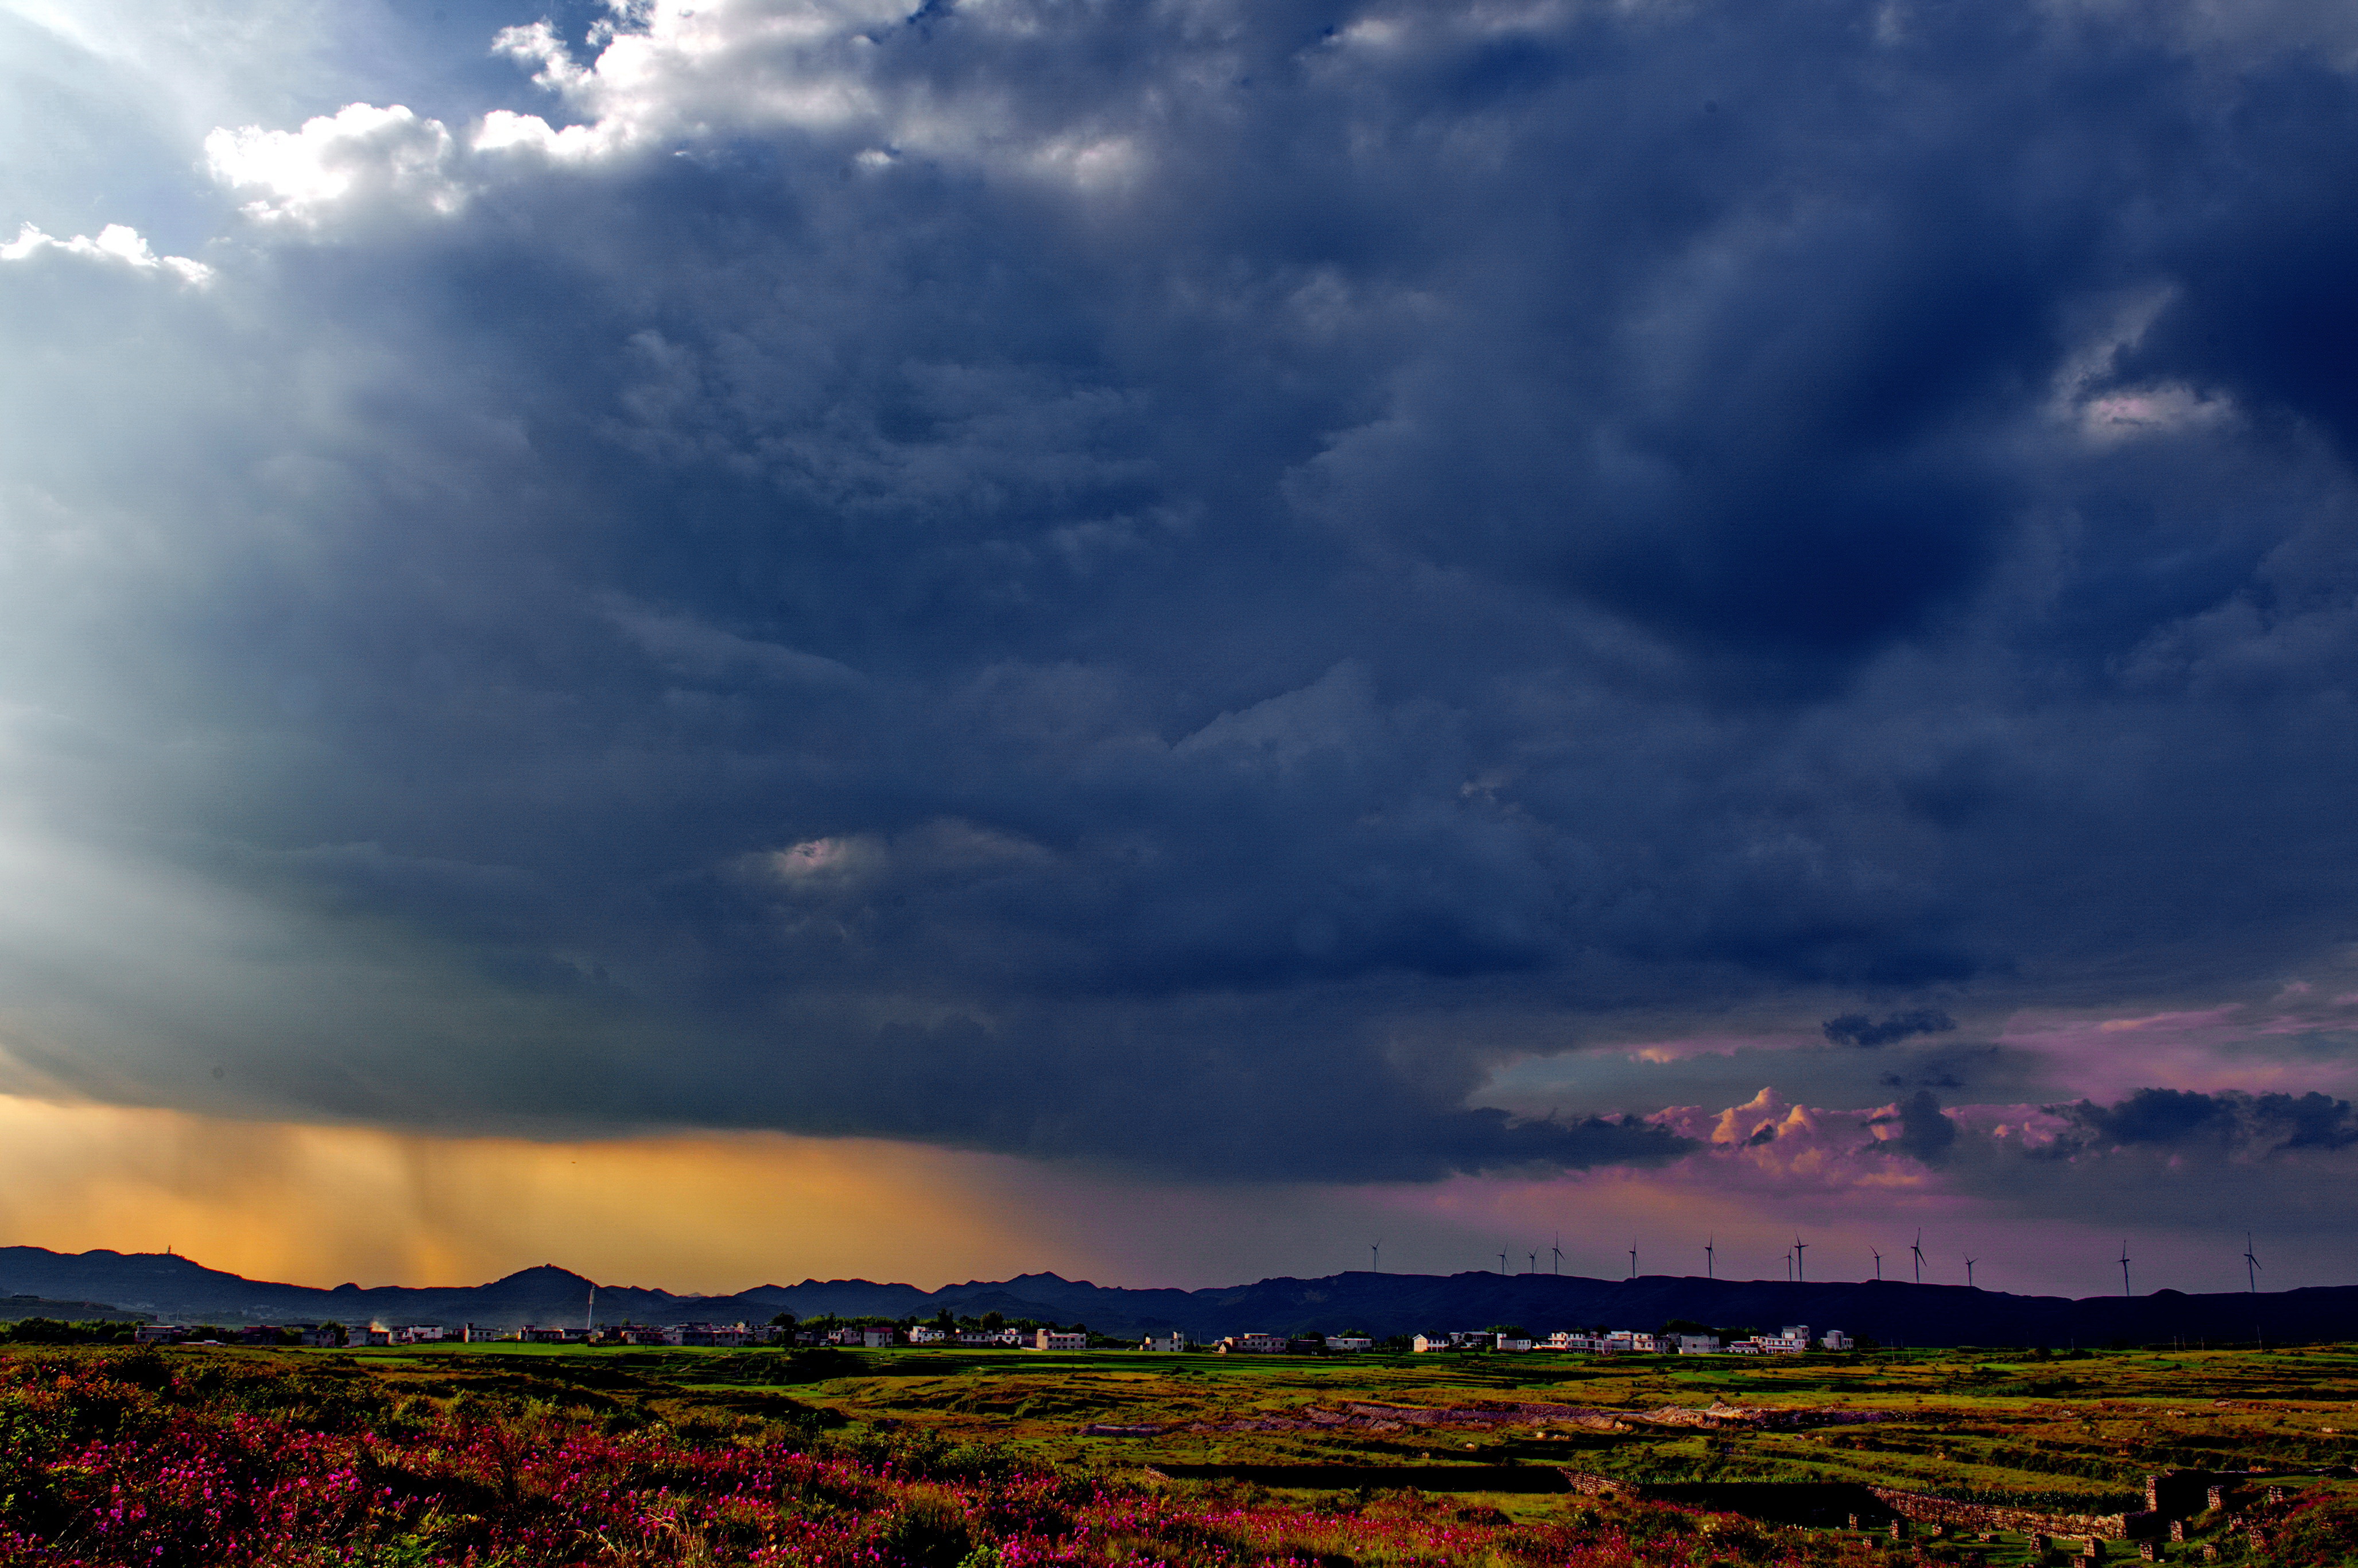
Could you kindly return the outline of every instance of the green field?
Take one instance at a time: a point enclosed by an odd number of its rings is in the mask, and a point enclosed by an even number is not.
[[[1316,1563],[1331,1568],[2061,1568],[2066,1549],[2127,1525],[1995,1516],[1924,1498],[2076,1517],[2138,1510],[2148,1472],[2237,1472],[2197,1483],[2168,1558],[2273,1568],[2358,1563],[2358,1440],[2344,1434],[2358,1388],[2358,1351],[2112,1352],[2048,1357],[1927,1352],[1771,1359],[1465,1356],[1315,1358],[903,1350],[663,1349],[490,1344],[362,1350],[11,1346],[0,1354],[0,1564],[158,1568],[212,1561],[403,1568],[753,1563],[974,1568],[1055,1562],[1105,1568]],[[2199,1506],[2215,1478],[2223,1508]],[[2138,1550],[2111,1538],[2108,1562]]]
[[[365,1352],[362,1359],[425,1374],[511,1368],[579,1388],[717,1414],[798,1407],[814,1422],[958,1445],[988,1444],[1031,1461],[1135,1476],[1160,1464],[1548,1465],[1639,1481],[1858,1481],[1956,1498],[2073,1513],[2111,1514],[2142,1508],[2145,1475],[2169,1468],[2299,1472],[2358,1464],[2358,1347],[2246,1352],[2095,1352],[2045,1359],[1929,1352],[1776,1358],[1524,1356],[1290,1357],[904,1350],[845,1352],[611,1349],[494,1345]],[[1498,1493],[1486,1500],[1518,1515],[1561,1506],[1561,1498]],[[1331,1425],[1354,1405],[1396,1407],[1407,1419]],[[1091,1424],[1163,1428],[1152,1435],[1087,1435]],[[1579,1406],[1577,1414],[1529,1414],[1513,1406]],[[1837,1417],[1811,1430],[1779,1430],[1777,1422]],[[1667,1425],[1715,1408],[1714,1426]],[[2336,1484],[2287,1473],[2289,1487]]]

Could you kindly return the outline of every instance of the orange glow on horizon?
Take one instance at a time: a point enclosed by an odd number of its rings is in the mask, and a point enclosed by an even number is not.
[[[173,1251],[249,1278],[317,1284],[469,1285],[547,1261],[609,1281],[714,1292],[855,1274],[934,1284],[985,1275],[1049,1242],[1018,1222],[1027,1174],[1014,1160],[873,1141],[807,1139],[752,1131],[555,1143],[501,1138],[444,1138],[365,1128],[220,1120],[180,1112],[0,1097],[0,1239],[59,1250]]]

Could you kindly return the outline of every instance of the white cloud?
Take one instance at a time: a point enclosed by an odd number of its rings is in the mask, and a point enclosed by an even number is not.
[[[212,268],[185,256],[156,254],[146,239],[135,229],[122,224],[106,225],[95,239],[81,234],[59,241],[30,223],[25,223],[16,240],[0,246],[0,260],[21,261],[49,251],[120,264],[139,271],[168,272],[188,284],[202,284],[212,276]]]
[[[466,191],[451,169],[457,144],[441,122],[420,117],[404,105],[377,106],[352,103],[332,116],[314,117],[294,133],[253,126],[214,129],[204,141],[207,163],[213,178],[234,189],[257,189],[265,193],[246,204],[244,211],[257,221],[316,225],[330,205],[359,200],[443,214],[454,213],[464,204]]]
[[[478,154],[525,150],[559,161],[579,162],[593,160],[618,149],[625,139],[623,128],[611,122],[553,127],[541,116],[500,110],[488,114],[471,144]]]
[[[695,5],[664,1],[617,7],[619,20],[597,23],[585,40],[598,52],[583,64],[546,19],[501,31],[493,49],[532,70],[534,83],[557,95],[586,122],[553,131],[539,116],[494,112],[475,144],[485,150],[528,145],[567,157],[594,157],[719,129],[860,130],[875,144],[1091,191],[1128,189],[1152,166],[1150,133],[1159,100],[1089,96],[1064,104],[1011,88],[1010,74],[1067,75],[1075,29],[1045,25],[1032,6],[968,7],[958,13],[957,27],[979,48],[963,67],[948,72],[913,69],[883,41],[911,20],[903,0],[721,0]],[[1218,84],[1234,74],[1225,68],[1174,72]]]

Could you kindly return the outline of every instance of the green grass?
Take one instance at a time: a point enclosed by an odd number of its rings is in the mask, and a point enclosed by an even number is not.
[[[616,1348],[493,1344],[371,1351],[364,1357],[420,1367],[525,1358],[538,1371],[622,1376],[690,1393],[790,1395],[857,1422],[917,1428],[954,1443],[990,1442],[1055,1463],[1130,1469],[1156,1463],[1450,1462],[1550,1464],[1646,1480],[1854,1480],[2073,1511],[2115,1511],[2137,1506],[2146,1472],[2164,1467],[2318,1466],[2358,1462],[2358,1354],[2347,1347],[2291,1352],[2108,1352],[2053,1360],[1927,1352],[1779,1359],[1527,1357],[1220,1357],[910,1349],[871,1352]],[[1780,1411],[1841,1406],[1896,1413],[1889,1422],[1801,1432],[1594,1428],[1552,1421],[1489,1427],[1264,1432],[1230,1430],[1249,1420],[1297,1421],[1351,1401],[1401,1405],[1573,1404],[1636,1415],[1665,1405],[1704,1407],[1715,1400]],[[1146,1438],[1084,1437],[1090,1422],[1199,1427]]]
[[[2108,1352],[2065,1359],[1930,1352],[1758,1361],[1710,1358],[1502,1357],[1238,1357],[914,1349],[865,1351],[570,1346],[503,1343],[344,1352],[210,1350],[181,1354],[223,1368],[254,1358],[287,1368],[288,1390],[318,1389],[322,1400],[355,1376],[381,1384],[390,1399],[519,1400],[571,1419],[708,1434],[792,1426],[941,1452],[986,1453],[1120,1481],[1159,1464],[1450,1464],[1548,1465],[1645,1481],[1844,1481],[2073,1513],[2114,1513],[2141,1508],[2144,1475],[2168,1467],[2311,1469],[2358,1463],[2358,1351],[2347,1346],[2291,1352]],[[1481,1409],[1523,1402],[1579,1406],[1592,1415],[1380,1430],[1314,1427],[1310,1415],[1355,1404]],[[1779,1413],[1843,1407],[1892,1419],[1802,1429],[1651,1425],[1643,1418],[1668,1406],[1694,1411],[1719,1401]],[[1518,1522],[1545,1521],[1574,1505],[1561,1494],[1455,1494],[1449,1508],[1490,1509]],[[1999,1568],[2028,1563],[2028,1541],[2006,1538],[1911,1544],[1935,1563],[1972,1550]],[[2228,1563],[2249,1556],[2222,1519],[2197,1521],[2197,1541],[2223,1546]],[[1088,1437],[1090,1423],[1164,1426],[1148,1437]]]

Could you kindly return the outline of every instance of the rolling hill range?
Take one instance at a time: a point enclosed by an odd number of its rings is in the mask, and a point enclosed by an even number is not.
[[[1606,1326],[1653,1329],[1674,1318],[1746,1331],[1804,1323],[1906,1346],[2008,1345],[2097,1346],[2115,1343],[2358,1340],[2358,1286],[2194,1295],[2166,1290],[2137,1296],[2074,1299],[1890,1281],[1800,1283],[1650,1275],[1622,1281],[1536,1274],[1466,1273],[1440,1276],[1352,1271],[1314,1280],[1283,1278],[1193,1291],[1103,1287],[1044,1272],[923,1291],[910,1285],[851,1280],[760,1286],[725,1297],[598,1284],[599,1322],[767,1321],[775,1314],[932,1317],[936,1312],[1086,1324],[1099,1332],[1125,1336],[1176,1327],[1201,1340],[1248,1330],[1297,1333],[1363,1330],[1380,1336],[1516,1324],[1543,1334],[1560,1328]],[[547,1265],[471,1287],[316,1287],[248,1280],[173,1254],[66,1253],[0,1247],[0,1292],[103,1304],[164,1320],[233,1322],[320,1321],[488,1325],[577,1322],[589,1314],[590,1280]]]

